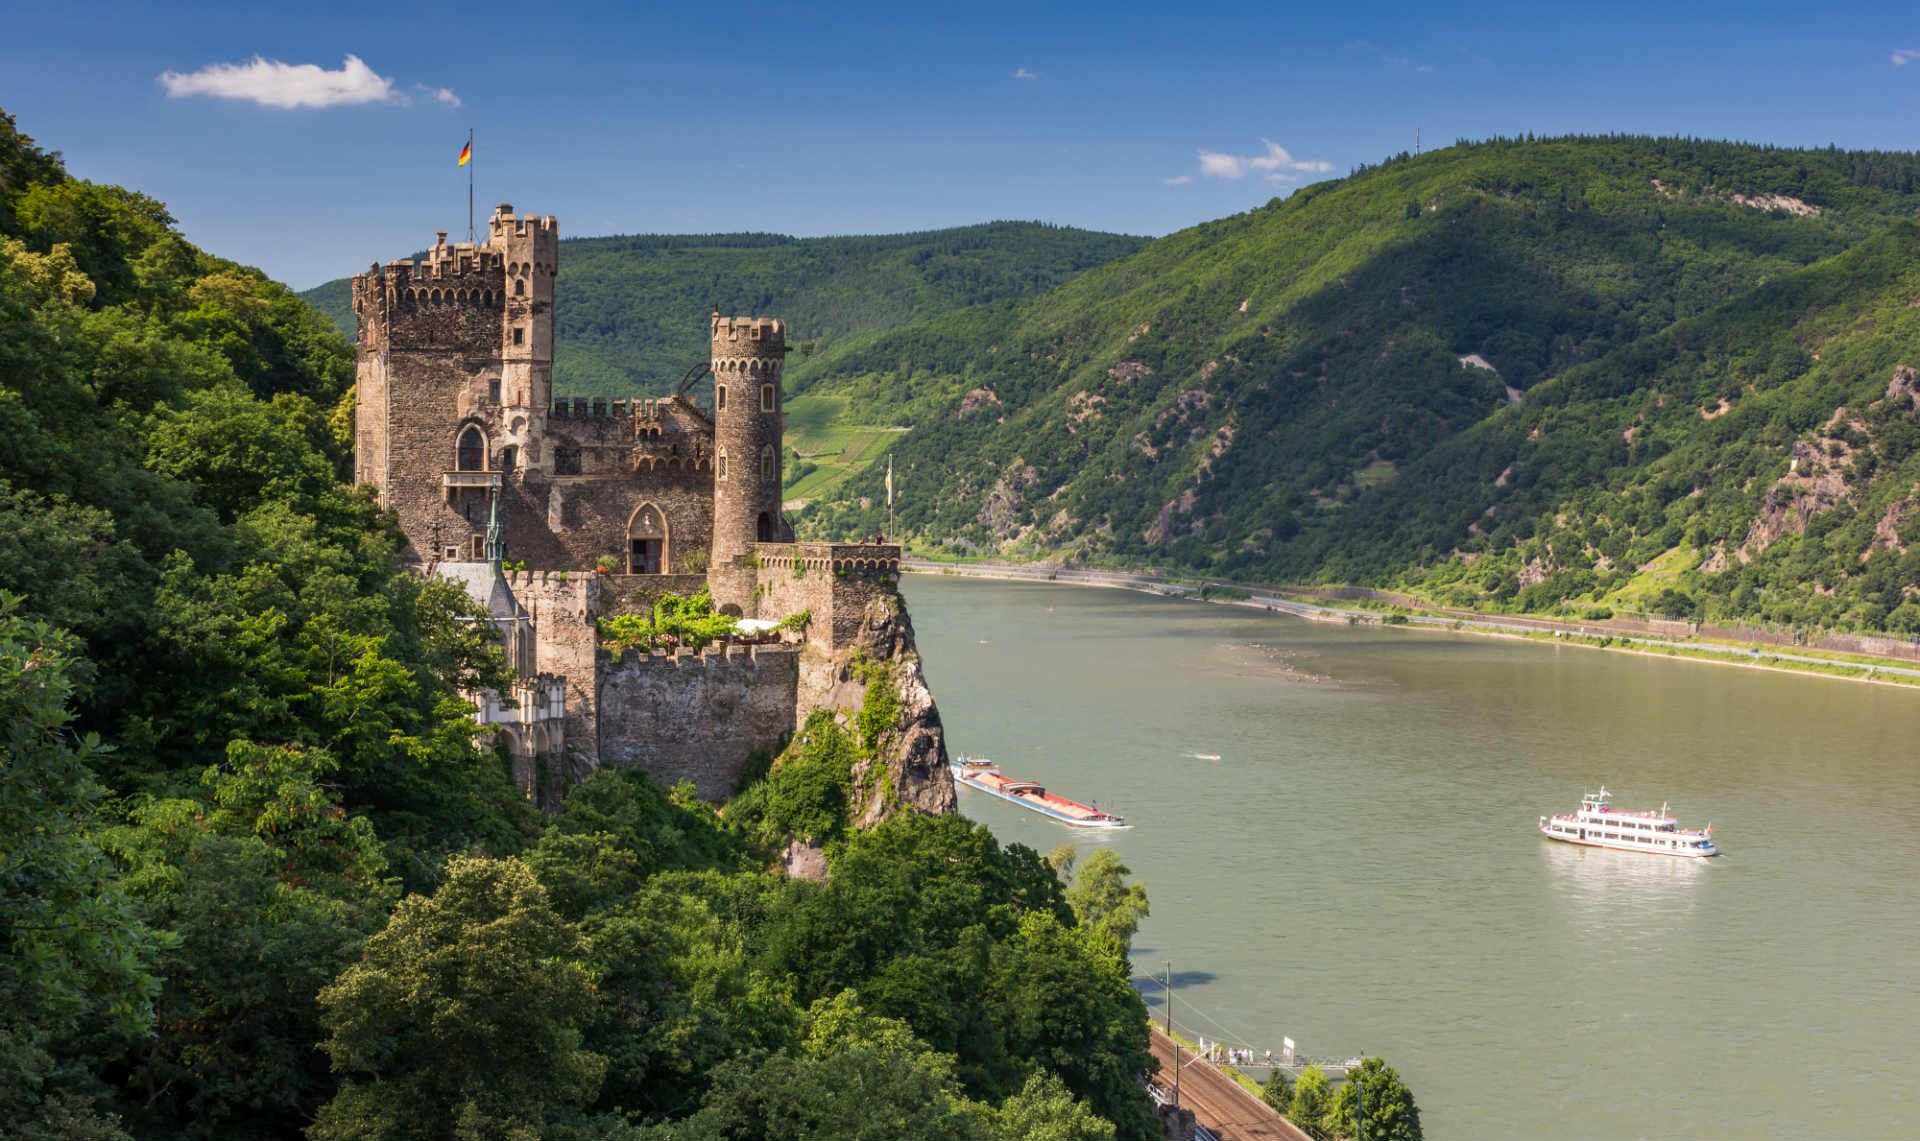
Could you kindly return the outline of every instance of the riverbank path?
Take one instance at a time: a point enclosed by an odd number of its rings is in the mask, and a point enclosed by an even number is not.
[[[1222,1141],[1311,1141],[1310,1137],[1213,1065],[1195,1057],[1191,1050],[1182,1049],[1180,1066],[1180,1104],[1195,1113],[1196,1122]],[[1160,1066],[1157,1082],[1169,1091],[1174,1085],[1175,1043],[1157,1028],[1152,1030],[1152,1051]]]

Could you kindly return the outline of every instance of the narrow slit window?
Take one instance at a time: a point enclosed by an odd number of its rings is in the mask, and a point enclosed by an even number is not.
[[[717,411],[725,410],[726,406],[727,387],[724,385],[717,385],[715,395],[715,406]]]
[[[760,391],[760,408],[762,412],[774,412],[775,405],[774,386],[770,384],[762,384]]]
[[[513,344],[517,346],[524,344],[525,330],[521,327],[515,327],[513,331]]]

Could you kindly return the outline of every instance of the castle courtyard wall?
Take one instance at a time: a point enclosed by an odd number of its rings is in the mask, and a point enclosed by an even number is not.
[[[599,667],[599,764],[635,768],[668,785],[690,779],[701,797],[716,801],[732,794],[751,761],[778,753],[795,729],[800,650],[786,645],[730,645],[712,652],[679,654],[627,652],[617,661],[604,653]]]

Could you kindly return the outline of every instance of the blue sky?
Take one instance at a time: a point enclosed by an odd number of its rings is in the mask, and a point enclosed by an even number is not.
[[[1627,131],[1910,150],[1920,145],[1920,7],[1908,4],[1656,4],[1583,9],[1432,2],[1424,4],[880,5],[428,5],[14,4],[0,19],[0,104],[80,177],[132,186],[166,201],[192,240],[302,288],[428,244],[434,230],[465,231],[466,178],[453,161],[469,127],[475,128],[479,213],[498,200],[560,216],[563,234],[761,230],[806,234],[891,232],[1014,217],[1155,235],[1248,208],[1304,183],[1413,146],[1495,134]]]

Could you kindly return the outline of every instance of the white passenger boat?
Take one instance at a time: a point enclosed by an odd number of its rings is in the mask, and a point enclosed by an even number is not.
[[[1577,844],[1688,858],[1703,858],[1720,854],[1711,837],[1711,823],[1703,830],[1681,829],[1664,804],[1658,811],[1633,812],[1612,808],[1610,794],[1603,786],[1598,792],[1585,794],[1578,813],[1540,817],[1539,831],[1548,838]]]

